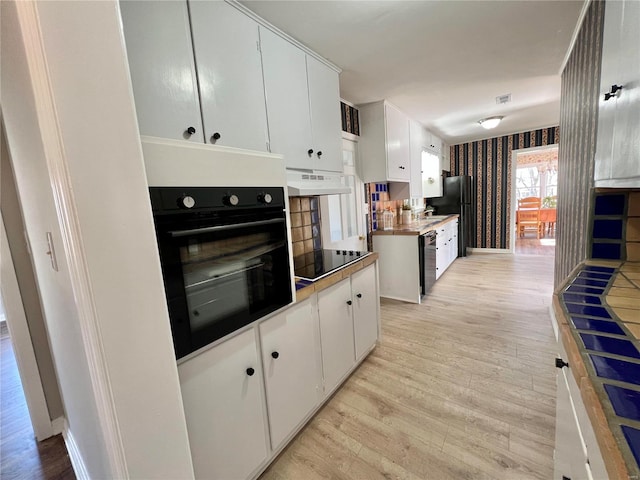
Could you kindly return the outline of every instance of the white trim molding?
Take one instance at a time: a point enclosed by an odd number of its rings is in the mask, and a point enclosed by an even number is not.
[[[112,478],[129,478],[125,452],[117,419],[97,315],[75,203],[67,166],[67,161],[52,90],[36,2],[25,2],[17,1],[15,5],[22,34],[44,150],[67,263],[76,304],[81,332],[101,429],[96,435],[102,435],[106,447]],[[89,478],[82,463],[76,471],[78,478]],[[67,434],[69,438],[81,459],[73,438]]]
[[[66,420],[63,419],[63,425],[62,434],[70,459],[75,475],[78,480],[90,480],[90,476],[86,467],[80,451]]]
[[[473,254],[514,254],[512,253],[514,252],[509,249],[489,248],[477,248],[467,247],[467,251]]]
[[[6,234],[3,217],[0,213],[0,283],[7,325],[14,348],[16,362],[31,421],[36,438],[41,441],[54,435],[44,392],[26,317],[24,310],[23,303]]]
[[[64,431],[64,427],[66,423],[66,421],[65,417],[61,416],[56,418],[51,421],[52,431],[53,435],[58,435],[63,433]]]

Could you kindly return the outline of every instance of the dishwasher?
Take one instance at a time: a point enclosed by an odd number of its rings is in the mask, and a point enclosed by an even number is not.
[[[430,231],[418,236],[419,244],[419,262],[421,295],[423,296],[427,294],[434,284],[436,280],[436,231]]]

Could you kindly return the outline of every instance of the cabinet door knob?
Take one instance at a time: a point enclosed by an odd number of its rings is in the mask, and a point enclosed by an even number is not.
[[[360,293],[359,293],[355,296],[358,298],[362,298],[362,294]]]
[[[317,155],[319,159],[322,155],[322,151],[318,151],[317,154]]]
[[[212,143],[217,143],[215,142],[221,138],[221,136],[219,132],[215,132],[212,136],[211,139]]]
[[[310,155],[311,157],[314,152],[313,149],[309,149],[307,153],[308,153],[309,157]]]
[[[605,101],[607,101],[612,98],[615,97],[617,92],[621,90],[622,90],[623,86],[619,85],[612,85],[610,91],[606,93],[604,97]]]
[[[193,127],[191,126],[187,128],[186,131],[187,134],[192,135],[196,133],[196,129]]]
[[[560,368],[567,367],[570,365],[566,362],[562,360],[564,359],[560,358],[556,358],[555,360],[555,364],[556,368]]]
[[[252,368],[250,367],[246,369],[246,374],[249,376],[253,376],[255,372],[256,371]]]
[[[275,351],[271,353],[272,358],[276,359],[279,358],[279,352]]]
[[[352,301],[351,300],[347,300],[349,301],[346,301],[347,305],[350,305],[348,306],[352,305]]]

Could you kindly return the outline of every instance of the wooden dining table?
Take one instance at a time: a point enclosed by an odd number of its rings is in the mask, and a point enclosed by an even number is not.
[[[555,227],[557,216],[557,208],[540,208],[540,221],[544,224],[544,228],[543,232],[551,233],[551,231],[555,229]],[[519,212],[520,211],[516,210],[516,225],[519,220]]]

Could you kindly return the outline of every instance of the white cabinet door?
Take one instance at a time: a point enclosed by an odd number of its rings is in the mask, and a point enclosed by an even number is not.
[[[145,135],[198,142],[203,143],[203,133],[187,6],[184,1],[122,1],[120,5],[124,33],[140,132]],[[192,134],[187,133],[190,128],[195,132]]]
[[[616,98],[615,125],[613,139],[612,166],[611,175],[613,179],[624,179],[637,178],[636,186],[640,186],[640,54],[638,50],[640,43],[640,3],[636,0],[627,0],[623,2],[609,2],[605,5],[608,13],[609,3],[622,3],[624,15],[622,19],[621,37],[618,51],[615,53],[619,63],[618,78],[612,80],[613,84],[624,86]]]
[[[410,196],[416,198],[422,198],[427,195],[423,195],[423,180],[422,155],[426,131],[424,129],[418,122],[410,121]]]
[[[378,338],[379,313],[379,298],[377,292],[377,282],[375,264],[372,264],[364,269],[353,274],[351,278],[351,286],[353,301],[353,319],[355,338],[355,353],[356,359],[359,359],[374,345]]]
[[[445,232],[443,228],[439,228],[437,232],[436,241],[436,280],[443,274],[446,269],[448,258],[446,237]]]
[[[322,362],[325,394],[329,394],[355,363],[354,338],[352,311],[351,285],[349,279],[345,279],[340,282],[318,293],[318,305],[322,351]]]
[[[342,172],[343,168],[341,140],[341,122],[339,84],[338,73],[311,56],[306,55],[307,67],[309,99],[313,145],[313,169]]]
[[[191,451],[196,478],[218,478],[233,479],[248,478],[267,457],[268,448],[261,368],[257,351],[255,330],[251,329],[179,365],[178,369]]]
[[[427,149],[435,154],[440,157],[442,154],[442,140],[434,134],[432,132],[428,132],[428,144],[426,145]]]
[[[262,323],[260,330],[267,402],[272,446],[275,450],[316,405],[321,397],[321,380],[320,347],[317,318],[310,299],[288,309],[284,312]]]
[[[390,105],[385,104],[386,138],[387,160],[387,175],[389,180],[409,182],[410,178],[410,160],[409,121],[405,114]]]
[[[262,67],[259,45],[258,24],[235,8],[224,2],[189,1],[189,5],[194,49],[199,83],[206,143],[263,151],[267,151],[268,140]]]
[[[306,65],[306,54],[295,46],[266,28],[260,27],[260,37],[266,100],[271,152],[283,155],[287,167],[291,168],[312,169],[315,152],[311,136],[311,130]],[[312,154],[307,153],[312,150]]]
[[[450,228],[450,235],[451,241],[449,242],[450,252],[450,263],[453,263],[459,254],[458,249],[459,249],[458,238],[458,219],[450,223],[451,227]]]

